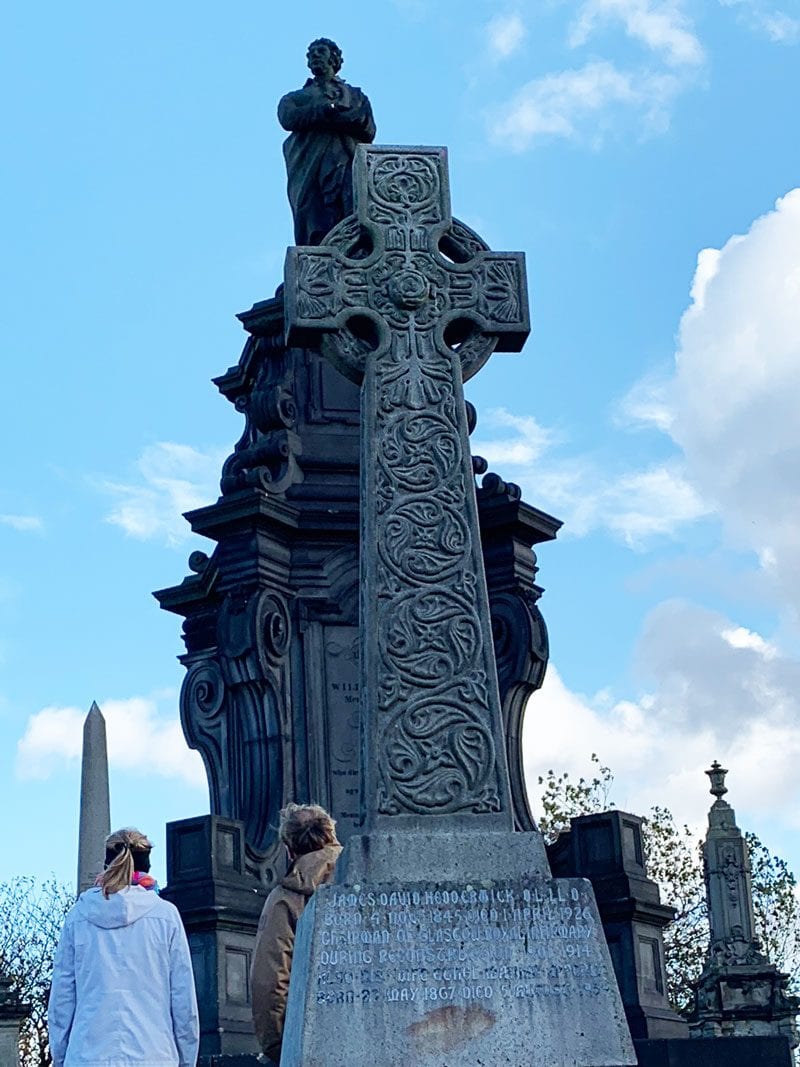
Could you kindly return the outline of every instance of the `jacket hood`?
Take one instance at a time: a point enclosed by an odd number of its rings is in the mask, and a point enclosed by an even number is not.
[[[342,845],[336,843],[298,857],[280,883],[283,888],[299,893],[307,897],[311,897],[317,887],[330,879],[339,856],[342,851]]]
[[[95,926],[109,929],[128,926],[149,913],[157,906],[159,898],[156,892],[147,890],[140,886],[131,886],[105,898],[100,887],[94,887],[82,893],[76,905],[79,916],[86,919]]]

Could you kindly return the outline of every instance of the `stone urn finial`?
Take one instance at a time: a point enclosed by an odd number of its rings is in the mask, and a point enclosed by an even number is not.
[[[723,768],[719,762],[715,760],[710,769],[705,772],[709,777],[711,784],[710,791],[719,801],[728,791],[725,782],[725,776],[729,773],[727,769]]]

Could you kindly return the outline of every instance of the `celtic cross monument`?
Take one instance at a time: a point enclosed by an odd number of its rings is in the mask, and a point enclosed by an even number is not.
[[[493,253],[463,227],[453,232],[445,148],[406,148],[359,147],[353,167],[359,210],[320,247],[289,249],[286,270],[286,316],[289,343],[312,343],[323,334],[323,354],[362,388],[361,502],[363,800],[366,830],[418,824],[423,816],[511,830],[511,806],[473,480],[462,382],[478,370],[496,348],[518,352],[529,332],[523,255]],[[439,251],[443,242],[456,261]]]
[[[359,145],[354,160],[355,213],[336,226],[320,245],[288,250],[284,299],[288,344],[319,345],[324,356],[361,388],[361,672],[362,832],[350,836],[333,884],[317,889],[299,924],[280,1067],[438,1066],[462,1063],[540,1067],[609,1067],[636,1063],[591,888],[581,879],[551,879],[540,834],[515,832],[462,386],[496,350],[519,351],[529,331],[524,262],[521,253],[492,253],[475,234],[451,218],[445,149]]]

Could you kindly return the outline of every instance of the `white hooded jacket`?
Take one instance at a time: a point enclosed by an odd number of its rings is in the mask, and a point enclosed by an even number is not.
[[[196,1067],[199,1043],[199,1028],[193,972],[187,940],[177,908],[153,891],[132,885],[106,898],[98,887],[82,894],[67,916],[55,959],[48,1013],[49,1042],[54,1067]]]

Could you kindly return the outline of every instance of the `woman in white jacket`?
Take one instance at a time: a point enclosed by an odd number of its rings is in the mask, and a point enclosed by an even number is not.
[[[196,1067],[199,1043],[199,1028],[192,964],[183,925],[175,906],[159,897],[155,880],[149,876],[151,842],[137,830],[125,829],[111,834],[106,842],[106,864],[97,886],[83,893],[67,915],[55,959],[48,1013],[49,1041],[54,1067],[118,1067],[130,1064],[151,1067]]]

